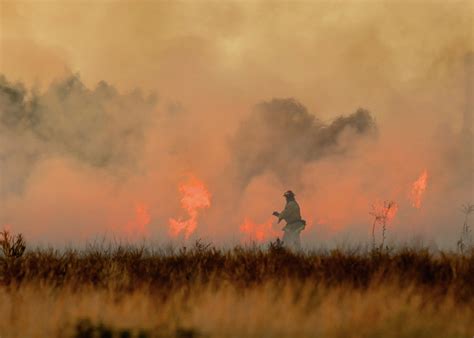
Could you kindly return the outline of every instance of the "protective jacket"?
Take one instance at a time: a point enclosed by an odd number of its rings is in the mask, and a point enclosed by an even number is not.
[[[279,214],[278,218],[278,222],[284,219],[287,223],[283,230],[286,231],[300,231],[304,229],[306,222],[301,218],[300,209],[298,204],[295,200],[291,200],[286,203],[284,210]]]

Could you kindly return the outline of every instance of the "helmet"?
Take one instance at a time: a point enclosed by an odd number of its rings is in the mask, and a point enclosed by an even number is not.
[[[293,197],[296,195],[290,190],[289,190],[285,192],[283,196],[286,197]]]

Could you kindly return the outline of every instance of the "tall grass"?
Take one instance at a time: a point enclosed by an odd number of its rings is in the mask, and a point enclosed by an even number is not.
[[[277,243],[264,247],[236,247],[225,251],[197,241],[193,247],[165,251],[133,246],[92,246],[84,250],[57,251],[52,249],[28,250],[20,256],[0,258],[0,337],[267,337],[464,337],[474,335],[474,252],[462,255],[453,253],[432,254],[429,250],[404,248],[384,251],[370,251],[361,249],[320,251],[296,253],[288,251]]]

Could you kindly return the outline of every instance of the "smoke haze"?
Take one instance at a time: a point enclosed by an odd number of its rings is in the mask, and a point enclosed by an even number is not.
[[[371,206],[379,201],[394,200],[399,208],[388,230],[388,241],[408,241],[419,238],[453,248],[462,226],[461,204],[474,201],[472,118],[472,94],[467,89],[472,81],[466,56],[473,48],[473,2],[348,2],[118,2],[4,1],[0,3],[0,143],[0,223],[38,243],[80,243],[100,235],[135,240],[131,233],[138,233],[153,241],[170,241],[168,220],[188,217],[181,207],[179,186],[191,175],[204,184],[211,194],[210,206],[200,210],[195,231],[188,240],[203,238],[218,243],[238,243],[249,235],[240,231],[252,225],[272,233],[280,228],[268,229],[272,211],[283,208],[283,191],[294,190],[308,224],[302,236],[306,245],[343,241],[364,242],[370,240]],[[426,188],[414,208],[410,199],[412,186],[427,170]]]
[[[6,195],[11,192],[21,192],[27,179],[39,160],[55,156],[67,156],[94,167],[122,170],[135,165],[140,156],[139,151],[143,142],[146,126],[152,117],[152,111],[155,101],[153,97],[144,98],[140,93],[134,92],[127,95],[119,95],[115,89],[104,82],[100,82],[94,90],[87,89],[76,74],[51,85],[43,94],[26,91],[23,85],[11,85],[4,77],[0,77],[0,129],[2,137],[1,159],[2,181],[1,194]]]

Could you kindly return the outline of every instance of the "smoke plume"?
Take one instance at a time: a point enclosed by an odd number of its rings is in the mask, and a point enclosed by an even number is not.
[[[234,157],[237,171],[240,182],[244,187],[255,177],[268,171],[274,173],[284,184],[300,176],[303,165],[330,156],[341,155],[347,152],[358,138],[376,134],[376,127],[375,120],[367,110],[359,109],[354,113],[347,116],[340,116],[330,123],[324,123],[309,112],[306,107],[293,98],[286,99],[276,99],[258,104],[251,115],[241,123],[231,144],[232,153]]]
[[[140,151],[144,140],[144,132],[151,119],[156,100],[154,96],[145,97],[137,91],[124,95],[118,93],[116,89],[105,82],[101,82],[91,91],[81,81],[78,75],[72,75],[51,85],[46,92],[40,94],[33,90],[27,91],[23,85],[10,83],[4,76],[0,76],[0,167],[2,172],[0,194],[4,195],[13,192],[21,192],[27,179],[38,161],[56,156],[69,157],[91,167],[121,171],[131,169],[141,157]]]

